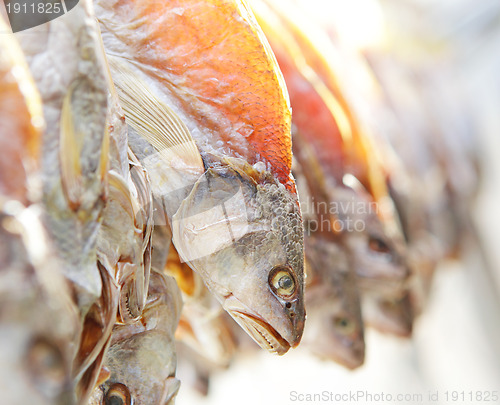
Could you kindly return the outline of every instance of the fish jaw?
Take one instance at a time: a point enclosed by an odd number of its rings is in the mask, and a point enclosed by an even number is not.
[[[335,361],[341,364],[345,367],[351,370],[356,369],[360,367],[364,364],[365,354],[365,345],[364,340],[352,339],[349,346],[345,346],[349,348],[343,351],[338,354],[338,357],[334,358]]]
[[[282,355],[286,353],[291,347],[295,347],[299,343],[298,341],[290,343],[281,336],[270,324],[265,321],[258,315],[252,312],[236,298],[231,294],[224,302],[224,308],[233,318],[250,336],[260,347],[267,350],[271,353]]]
[[[146,299],[147,283],[144,287],[144,270],[135,264],[125,263],[118,263],[119,272],[128,274],[120,280],[121,288],[119,300],[119,313],[122,323],[132,323],[139,319],[144,307]]]

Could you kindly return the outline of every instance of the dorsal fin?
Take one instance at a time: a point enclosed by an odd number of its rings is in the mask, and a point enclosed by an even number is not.
[[[113,77],[125,115],[130,125],[148,142],[161,154],[168,164],[178,155],[189,167],[199,169],[203,174],[204,168],[203,163],[195,142],[186,126],[179,118],[174,111],[156,96],[145,82],[135,73],[131,70],[126,61],[114,56],[109,56],[108,60],[113,73]]]

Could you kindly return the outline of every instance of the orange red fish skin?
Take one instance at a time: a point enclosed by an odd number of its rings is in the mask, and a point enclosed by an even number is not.
[[[252,165],[258,162],[264,162],[267,169],[283,184],[293,191],[293,182],[290,177],[291,163],[291,114],[286,93],[280,80],[278,67],[269,56],[269,49],[262,44],[253,24],[242,16],[242,10],[238,2],[226,0],[192,0],[174,1],[121,0],[110,3],[115,11],[116,24],[133,24],[135,39],[119,38],[131,47],[130,55],[148,75],[157,76],[175,95],[181,108],[204,128],[203,135],[221,154],[244,158]]]
[[[342,180],[345,161],[342,137],[334,116],[328,108],[324,100],[307,78],[302,75],[288,55],[276,45],[271,41],[272,46],[286,81],[293,112],[293,121],[297,130],[314,149],[319,162],[328,169],[328,173],[334,176],[339,184]]]

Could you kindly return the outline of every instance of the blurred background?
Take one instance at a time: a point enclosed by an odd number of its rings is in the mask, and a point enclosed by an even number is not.
[[[273,356],[261,350],[250,350],[239,353],[228,370],[215,373],[210,380],[208,396],[204,397],[190,387],[189,369],[179,371],[183,383],[176,404],[235,404],[349,403],[348,400],[306,401],[305,394],[347,394],[360,391],[365,393],[356,403],[385,403],[376,394],[393,395],[391,403],[412,404],[459,404],[500,403],[493,393],[500,394],[500,310],[498,296],[500,289],[500,67],[500,2],[496,0],[293,0],[287,0],[291,5],[299,7],[302,14],[327,31],[342,49],[360,51],[368,55],[382,55],[396,62],[405,71],[411,72],[422,87],[429,91],[446,92],[459,107],[471,130],[470,146],[477,149],[482,174],[473,208],[473,220],[477,226],[481,248],[472,240],[469,247],[465,244],[460,260],[447,260],[439,266],[427,306],[416,322],[412,338],[406,339],[381,334],[368,327],[366,334],[367,359],[364,366],[354,371],[349,371],[333,363],[319,360],[300,347],[281,357]],[[441,126],[457,124],[448,119],[446,108],[439,110],[439,97],[433,105],[430,97],[431,106],[421,107],[434,109],[434,117]],[[461,141],[459,131],[450,130],[449,143]],[[467,182],[457,170],[457,183]],[[393,85],[399,86],[395,75]],[[399,393],[407,396],[395,399]],[[354,90],[359,83],[351,83]]]

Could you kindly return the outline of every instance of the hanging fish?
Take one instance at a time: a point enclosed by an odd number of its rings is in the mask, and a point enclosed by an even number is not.
[[[109,183],[108,202],[103,214],[103,222],[99,234],[99,242],[98,253],[100,262],[105,266],[114,277],[120,289],[119,310],[119,315],[122,322],[126,323],[137,320],[140,316],[146,300],[151,264],[151,245],[153,213],[152,197],[146,173],[131,151],[129,151],[130,167],[126,169],[126,178],[114,170],[109,171]]]
[[[153,222],[153,210],[152,195],[147,174],[133,153],[128,147],[128,126],[108,69],[105,73],[109,91],[108,96],[107,129],[109,136],[109,146],[108,191],[106,205],[102,214],[103,220],[98,234],[97,253],[100,264],[106,268],[116,281],[120,290],[119,305],[119,315],[122,322],[127,323],[138,319],[146,302],[151,262],[151,249]],[[107,60],[100,40],[100,49],[103,60]]]
[[[404,70],[392,58],[368,52],[365,57],[380,87],[379,110],[386,111],[383,115],[392,117],[391,125],[385,120],[379,123],[385,130],[385,142],[390,146],[392,153],[391,166],[387,173],[389,189],[397,210],[408,247],[408,260],[413,269],[414,279],[411,287],[415,313],[421,312],[428,298],[434,273],[439,262],[450,248],[450,241],[455,239],[450,222],[450,210],[446,208],[449,204],[442,172],[437,161],[433,156],[428,140],[429,122],[422,110],[423,103],[417,93],[409,71]]]
[[[318,356],[336,361],[349,368],[356,368],[363,364],[364,356],[363,321],[361,317],[360,302],[356,279],[353,268],[348,262],[338,226],[340,222],[338,216],[331,212],[332,193],[328,189],[343,187],[342,176],[344,168],[344,144],[335,118],[334,109],[330,109],[325,99],[329,96],[328,89],[315,78],[314,73],[301,61],[302,57],[299,48],[293,46],[295,40],[286,36],[286,32],[277,21],[273,20],[270,14],[265,14],[269,20],[260,22],[268,35],[287,83],[292,103],[294,129],[293,133],[295,164],[294,175],[304,183],[298,183],[305,222],[305,251],[308,268],[308,281],[306,289],[306,303],[310,309],[305,341],[308,347]],[[314,142],[314,134],[322,134],[324,144],[317,148],[311,147],[310,143]],[[295,63],[305,68],[300,72]]]
[[[294,153],[302,164],[308,167],[304,174],[309,174],[308,183],[317,182],[319,169],[323,174],[323,197],[311,204],[317,208],[322,204],[337,217],[328,226],[343,235],[344,246],[349,249],[353,265],[358,276],[358,284],[365,294],[372,295],[378,306],[387,300],[399,300],[405,293],[410,274],[406,250],[393,205],[386,184],[383,170],[376,158],[377,154],[371,142],[363,132],[345,97],[333,70],[337,66],[330,56],[336,52],[325,36],[313,29],[307,21],[282,2],[270,0],[266,2],[256,1],[252,3],[259,21],[269,39],[285,77],[290,95],[294,116]],[[377,311],[372,307],[367,316],[372,316]],[[387,312],[381,307],[380,319]],[[406,329],[406,323],[400,326]]]
[[[0,15],[0,119],[2,123],[0,127],[0,350],[0,390],[3,402],[15,405],[28,404],[76,404],[72,371],[72,362],[75,351],[74,342],[78,340],[80,329],[77,309],[71,299],[71,292],[61,274],[59,266],[41,221],[41,210],[36,201],[39,196],[34,192],[38,151],[43,123],[41,100],[16,39],[13,34],[8,34],[6,26]]]
[[[46,128],[42,141],[41,169],[43,182],[43,200],[47,213],[47,226],[65,266],[66,277],[74,283],[83,316],[100,293],[100,278],[95,259],[95,238],[99,225],[98,220],[104,204],[107,151],[104,147],[107,139],[105,127],[107,103],[107,88],[104,75],[104,64],[97,49],[98,33],[89,1],[82,1],[69,13],[41,26],[16,34],[22,47],[42,98]],[[49,65],[51,69],[38,68]]]
[[[180,292],[173,278],[162,274],[152,269],[149,281],[149,292],[147,302],[140,319],[136,322],[125,325],[118,325],[114,327],[110,346],[104,358],[104,367],[101,376],[104,381],[96,387],[89,401],[89,405],[108,405],[121,404],[125,405],[140,404],[163,405],[172,404],[181,383],[175,378],[176,362],[174,333],[178,323],[182,305]]]
[[[332,360],[350,369],[354,369],[363,365],[365,355],[364,326],[361,311],[359,292],[357,287],[355,274],[346,252],[342,250],[342,246],[314,236],[306,237],[306,257],[308,281],[306,285],[306,303],[308,310],[308,318],[303,340],[304,345],[313,353],[323,359]]]
[[[452,255],[459,255],[461,250],[473,239],[476,232],[474,222],[470,215],[480,184],[479,154],[476,138],[477,130],[470,124],[470,116],[464,103],[460,87],[455,86],[456,74],[453,66],[430,66],[415,71],[416,81],[414,88],[429,124],[429,130],[424,134],[436,163],[440,167],[445,178],[445,190],[449,200],[449,207],[453,213],[450,225],[454,237],[451,241],[448,254]]]
[[[129,144],[150,175],[153,193],[163,204],[172,232],[174,244],[182,259],[197,272],[225,309],[264,349],[281,354],[299,343],[304,325],[305,314],[303,302],[303,227],[291,170],[290,110],[285,85],[274,58],[261,31],[244,3],[236,0],[191,1],[156,3],[139,0],[117,2],[101,0],[95,5],[113,76],[126,116],[136,133],[129,133]]]
[[[332,67],[307,36],[308,32],[285,16],[262,1],[254,1],[253,5],[259,22],[267,35],[278,60],[287,84],[293,110],[294,136],[294,152],[303,166],[309,166],[305,174],[317,165],[323,174],[323,204],[337,216],[330,229],[345,234],[345,243],[352,252],[353,264],[359,277],[360,287],[398,295],[409,276],[409,271],[405,261],[404,245],[395,223],[385,208],[389,197],[384,182],[380,181],[380,168],[375,167],[372,157],[368,158],[368,150],[354,117],[335,82]],[[309,174],[308,184],[313,182],[317,174]],[[303,139],[299,144],[298,135]],[[274,2],[268,2],[276,7]],[[312,164],[313,158],[317,163]]]
[[[44,213],[43,221],[54,245],[56,255],[60,261],[62,274],[70,282],[74,298],[80,310],[82,332],[73,366],[73,371],[77,386],[78,400],[85,403],[85,397],[94,384],[100,367],[99,362],[109,338],[116,314],[114,303],[117,298],[113,276],[97,263],[96,244],[102,213],[106,200],[107,167],[108,163],[108,134],[106,128],[108,86],[105,79],[106,64],[99,49],[99,32],[90,0],[82,0],[68,13],[47,23],[16,35],[26,56],[29,66],[42,99],[46,128],[41,141],[41,160],[42,198]]]
[[[300,135],[296,134],[294,144],[299,150],[293,164],[293,170],[299,192],[304,220],[305,228],[306,288],[306,303],[308,310],[308,319],[304,334],[303,343],[310,351],[323,359],[332,360],[350,369],[358,368],[363,364],[365,351],[363,319],[361,313],[361,307],[356,275],[347,251],[340,237],[329,225],[336,219],[321,202],[325,202],[321,193],[322,172],[313,156],[307,153],[310,149],[303,141]],[[299,158],[312,164],[304,167],[297,162]],[[314,199],[312,190],[316,191]],[[310,203],[314,200],[318,205]],[[307,167],[308,175],[304,174]],[[304,154],[309,155],[306,160]]]

